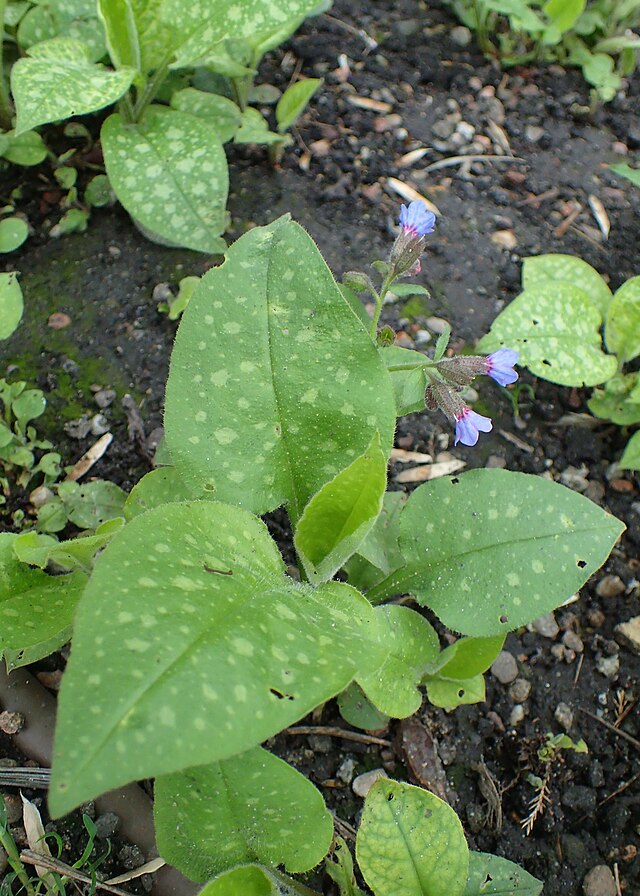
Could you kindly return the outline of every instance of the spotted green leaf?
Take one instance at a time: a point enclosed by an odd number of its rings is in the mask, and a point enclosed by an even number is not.
[[[90,573],[95,554],[106,546],[111,539],[124,525],[124,519],[118,518],[106,521],[97,528],[95,534],[65,540],[61,542],[50,536],[34,532],[30,532],[19,535],[14,544],[14,555],[23,563],[45,569],[50,562],[55,563],[58,568],[69,571],[78,568]]]
[[[618,468],[626,470],[640,470],[640,430],[630,438],[618,463]]]
[[[606,321],[605,338],[608,349],[618,355],[621,362],[628,362],[640,355],[640,275],[626,281],[615,293],[611,303]]]
[[[97,16],[95,0],[39,0],[20,20],[17,35],[18,44],[23,50],[28,49],[39,43],[60,37],[73,39],[83,44],[91,61],[96,62],[104,56],[106,51],[103,30]]]
[[[328,851],[333,836],[333,821],[321,795],[310,781],[285,762],[259,746],[251,750],[214,764],[192,768],[156,779],[154,791],[154,811],[158,848],[163,857],[193,880],[202,881],[237,865],[255,861],[273,867],[282,866],[290,873],[307,871],[321,861]]]
[[[376,431],[371,443],[364,453],[317,492],[306,506],[297,526],[294,539],[296,550],[311,583],[329,580],[356,550],[373,526],[381,511],[386,483],[386,457],[380,446],[380,437]]]
[[[216,130],[222,143],[232,139],[240,126],[242,119],[242,112],[234,102],[226,97],[188,87],[182,90],[174,92],[171,98],[171,107],[177,110],[201,118]]]
[[[217,0],[212,4],[211,0],[165,0],[160,11],[161,17],[177,31],[181,39],[173,67],[186,67],[198,62],[213,48],[223,40],[245,40],[255,48],[258,58],[268,49],[279,44],[289,36],[307,16],[313,14],[319,6],[318,0],[271,0],[267,3],[262,0]]]
[[[369,791],[356,841],[356,857],[363,877],[376,896],[462,896],[468,876],[469,852],[459,819],[451,807],[432,793],[414,786],[380,778]]]
[[[417,686],[427,667],[434,662],[439,652],[439,644],[437,634],[430,624],[418,613],[406,607],[387,605],[376,609],[388,654],[381,665],[377,665],[356,676],[357,682],[368,698],[380,712],[394,718],[406,718],[418,710],[422,701],[422,696]]]
[[[587,403],[591,413],[603,419],[607,419],[619,425],[629,425],[640,422],[640,375],[637,371],[629,374],[619,373],[606,382],[602,388],[595,389]]]
[[[17,328],[21,319],[24,305],[21,287],[18,282],[16,272],[0,273],[0,339],[7,339]]]
[[[101,65],[91,62],[83,45],[71,39],[56,38],[31,47],[30,58],[19,59],[13,66],[11,72],[11,85],[16,108],[16,136],[42,124],[61,120],[95,111],[116,102],[130,87],[135,71],[126,67],[113,72]]]
[[[543,889],[543,883],[515,864],[506,859],[486,853],[471,851],[469,855],[469,873],[464,896],[539,896]]]
[[[126,125],[119,114],[111,115],[102,126],[101,136],[107,174],[118,199],[135,220],[152,233],[171,243],[207,253],[221,253],[226,245],[220,236],[226,225],[226,204],[228,189],[228,173],[225,154],[217,131],[203,121],[185,113],[155,105],[147,110],[142,121],[135,125]]]
[[[302,228],[285,216],[267,227],[255,228],[230,247],[224,265],[208,271],[195,291],[184,313],[176,339],[167,386],[165,425],[167,444],[176,468],[193,488],[213,483],[217,499],[263,513],[286,503],[295,522],[312,496],[367,449],[376,430],[380,433],[382,450],[388,457],[395,427],[395,409],[390,379],[366,330],[348,306],[313,241]]]
[[[582,496],[558,484],[532,475],[495,469],[471,471],[452,478],[448,477],[421,486],[411,494],[400,520],[400,548],[407,563],[367,593],[370,600],[379,600],[385,595],[410,592],[430,607],[451,630],[479,637],[494,636],[516,628],[554,609],[573,594],[603,563],[624,528],[622,523]]]
[[[86,582],[86,577],[81,571],[63,576],[51,576],[38,569],[30,568],[15,557],[14,548],[19,535],[4,532],[0,537],[0,655],[4,655],[11,669],[41,659],[60,647],[69,639],[75,609]]]
[[[139,38],[132,0],[98,0],[97,5],[98,14],[104,28],[108,50],[113,64],[117,68],[130,67],[137,71],[141,71],[141,59]]]
[[[562,282],[570,284],[584,291],[594,305],[600,312],[603,319],[606,317],[612,296],[611,291],[601,275],[590,265],[581,258],[565,254],[552,254],[528,257],[524,260],[522,272],[522,285],[524,291],[531,291],[545,284],[558,284]]]
[[[358,671],[383,661],[385,647],[375,612],[359,593],[344,583],[330,583],[314,589],[285,577],[283,561],[263,522],[242,509],[217,503],[196,501],[159,506],[133,518],[98,558],[76,616],[73,650],[61,688],[50,806],[57,816],[93,796],[132,780],[171,773],[187,767],[220,761],[257,745],[345,688]]]
[[[143,476],[130,492],[124,506],[124,516],[128,520],[145,511],[167,503],[179,502],[197,498],[201,499],[209,497],[205,494],[195,495],[173,467],[168,466],[153,470]]]
[[[552,283],[545,281],[524,291],[499,314],[487,335],[480,342],[478,347],[481,352],[491,352],[503,346],[519,351],[519,364],[529,367],[534,374],[554,383],[573,386],[594,385],[601,383],[613,376],[617,368],[617,358],[603,353],[599,331],[602,323],[601,314],[589,296],[583,289],[565,282]]]
[[[275,113],[279,131],[282,132],[291,127],[303,112],[311,98],[322,84],[322,79],[307,79],[293,84],[287,89],[277,103]]]

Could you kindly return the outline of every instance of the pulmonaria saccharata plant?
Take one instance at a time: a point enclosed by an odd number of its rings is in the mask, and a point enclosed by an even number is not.
[[[390,366],[389,371],[398,374],[422,370],[425,379],[424,406],[430,410],[441,410],[455,426],[455,446],[459,443],[471,447],[476,445],[480,432],[488,432],[493,428],[491,419],[474,411],[465,403],[464,392],[478,375],[487,375],[504,388],[518,379],[514,366],[518,360],[518,352],[503,347],[487,356],[455,356],[443,358],[450,333],[449,329],[438,342],[433,360],[417,352],[412,352],[413,358]],[[398,279],[419,273],[421,269],[420,258],[426,246],[428,234],[434,233],[436,218],[422,200],[414,200],[408,206],[402,205],[399,217],[400,230],[391,250],[388,262],[377,262],[373,265],[384,277],[380,291],[375,290],[370,278],[363,274],[350,272],[345,279],[345,284],[358,291],[370,291],[374,297],[375,305],[371,329],[381,347],[388,347],[393,340],[388,328],[378,331],[379,319],[385,296]]]
[[[161,856],[195,881],[208,881],[203,896],[314,892],[288,877],[315,867],[331,850],[334,820],[314,784],[261,745],[334,697],[346,723],[367,731],[416,714],[424,700],[446,709],[485,699],[484,674],[501,650],[507,633],[562,605],[606,559],[623,526],[582,495],[541,477],[499,469],[479,469],[422,483],[409,494],[386,488],[398,417],[434,405],[448,410],[460,442],[471,443],[490,423],[465,405],[463,389],[479,374],[504,384],[514,381],[514,352],[497,350],[486,357],[444,357],[449,334],[439,337],[433,357],[380,340],[377,325],[384,296],[395,280],[414,266],[433,222],[423,206],[411,204],[389,260],[373,266],[384,278],[379,292],[365,274],[352,274],[339,286],[310,236],[287,216],[248,232],[229,248],[224,264],[205,273],[184,310],[172,353],[165,408],[165,463],[144,476],[115,515],[91,533],[65,541],[34,533],[0,533],[0,652],[14,666],[38,661],[74,637],[60,692],[49,804],[54,817],[128,782],[153,777],[156,839]],[[429,880],[440,893],[476,896],[489,878],[500,892],[511,892],[509,880],[536,896],[542,885],[503,860],[470,850],[455,811],[435,794],[399,782],[379,781],[368,794],[355,844],[360,872],[374,896],[389,896],[389,880]],[[299,575],[293,577],[261,516],[280,508],[289,515]],[[373,321],[353,291],[370,291],[375,299]],[[449,630],[445,647],[423,607]],[[351,855],[342,849],[344,880],[352,879]],[[34,592],[46,607],[34,622]]]

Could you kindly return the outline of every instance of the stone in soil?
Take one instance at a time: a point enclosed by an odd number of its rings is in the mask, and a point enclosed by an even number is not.
[[[615,628],[615,635],[618,642],[622,646],[627,648],[637,655],[640,655],[640,616],[636,616],[623,623],[618,624]]]
[[[617,890],[614,876],[608,866],[602,865],[598,865],[591,869],[585,877],[582,885],[584,896],[616,896]]]
[[[560,629],[554,617],[553,613],[548,613],[535,620],[531,625],[534,630],[544,637],[554,639],[558,636]]]
[[[512,654],[507,651],[502,651],[494,661],[491,667],[491,673],[501,684],[509,684],[517,678],[518,674],[518,668],[516,660]]]

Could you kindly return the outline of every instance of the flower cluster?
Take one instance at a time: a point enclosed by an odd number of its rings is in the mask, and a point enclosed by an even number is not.
[[[492,428],[492,422],[490,418],[478,414],[466,405],[460,393],[478,375],[488,375],[503,387],[516,381],[518,376],[513,366],[518,361],[518,353],[510,349],[502,348],[487,356],[464,356],[444,359],[436,363],[435,368],[442,378],[442,381],[433,382],[426,388],[426,406],[432,409],[440,408],[455,425],[455,446],[459,442],[470,447],[476,445],[480,432],[489,432]]]

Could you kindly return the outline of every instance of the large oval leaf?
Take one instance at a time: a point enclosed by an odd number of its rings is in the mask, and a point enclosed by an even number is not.
[[[460,821],[452,808],[432,793],[414,786],[380,778],[369,791],[356,841],[356,857],[365,880],[377,896],[462,896],[467,881],[469,853]]]
[[[247,233],[229,249],[224,265],[206,273],[184,313],[176,339],[167,386],[165,421],[167,445],[176,468],[196,490],[212,481],[217,499],[263,513],[286,503],[295,522],[313,494],[366,451],[377,429],[385,457],[391,449],[395,425],[394,397],[389,376],[365,328],[350,309],[310,236],[287,217]]]
[[[415,593],[421,603],[428,605],[450,629],[469,635],[489,636],[512,630],[554,609],[579,589],[589,576],[602,565],[625,526],[591,501],[561,485],[536,476],[494,469],[473,471],[419,486],[410,497],[400,517],[400,548],[407,564],[368,592],[371,601],[395,593]]]
[[[585,291],[569,283],[543,281],[520,294],[495,320],[488,335],[477,346],[484,353],[506,346],[519,352],[519,364],[526,366],[535,374],[554,383],[573,386],[594,385],[601,383],[613,376],[617,368],[615,356],[603,354],[600,332],[602,316]]]
[[[95,111],[116,102],[131,85],[135,71],[129,68],[122,68],[117,71],[110,71],[102,66],[91,62],[83,45],[77,41],[57,38],[37,45],[30,50],[32,58],[19,59],[13,66],[11,72],[11,85],[16,107],[16,119],[15,136],[39,125]]]
[[[227,758],[257,745],[344,688],[359,669],[382,663],[378,620],[368,602],[350,586],[333,582],[314,590],[285,577],[283,560],[263,523],[245,511],[218,502],[193,502],[163,505],[135,517],[112,541],[97,561],[77,614],[73,650],[61,688],[50,803],[53,813],[62,814],[83,801],[127,782]],[[372,641],[372,649],[362,650],[363,641]]]
[[[307,871],[322,860],[330,848],[333,832],[333,820],[320,793],[310,781],[285,762],[262,748],[256,748],[221,762],[193,768],[156,779],[154,791],[154,811],[158,848],[163,857],[193,880],[202,881],[237,865],[255,861],[273,867],[282,865],[290,873]]]
[[[592,303],[601,313],[602,318],[606,317],[612,296],[611,290],[600,274],[590,265],[579,257],[558,253],[552,253],[524,258],[522,273],[522,286],[525,291],[533,291],[543,284],[554,286],[561,282],[575,286],[585,292]]]
[[[111,116],[102,125],[101,137],[107,173],[114,192],[129,214],[151,233],[172,244],[210,253],[223,252],[226,245],[220,236],[226,225],[226,204],[228,189],[228,169],[222,144],[216,129],[194,116],[154,104],[147,110],[142,121],[136,124],[125,124],[119,113]]]

